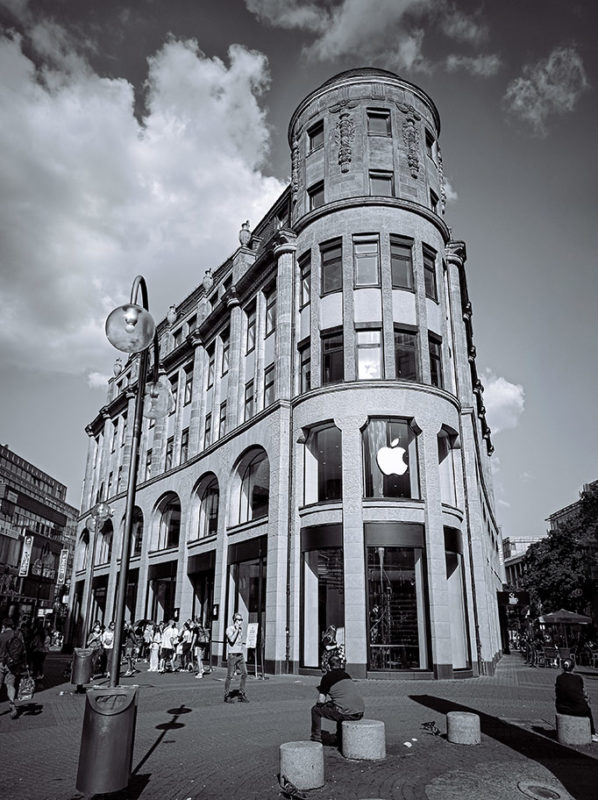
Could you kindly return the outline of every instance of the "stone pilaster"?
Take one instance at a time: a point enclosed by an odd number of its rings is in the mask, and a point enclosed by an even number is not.
[[[362,505],[363,486],[361,429],[368,419],[365,415],[350,415],[333,420],[335,424],[342,432],[343,465],[351,465],[348,469],[343,469],[342,499],[343,503],[343,543],[345,615],[345,646],[349,670],[354,677],[365,677],[367,660],[367,631],[363,605],[366,594],[366,584],[364,554],[364,531]]]
[[[449,300],[449,311],[452,324],[452,332],[453,340],[452,344],[455,373],[456,393],[459,400],[465,407],[475,405],[472,393],[470,368],[465,327],[463,323],[464,315],[461,298],[461,273],[465,260],[465,245],[461,242],[450,241],[446,246],[445,253],[445,259],[447,266],[447,280]]]
[[[243,345],[242,336],[242,311],[239,300],[234,290],[230,290],[227,299],[227,306],[230,310],[230,335],[227,410],[227,430],[233,430],[242,418],[240,411],[240,371]]]
[[[88,436],[88,442],[84,481],[83,483],[81,499],[81,507],[82,511],[90,508],[93,503],[92,493],[93,487],[94,467],[97,444],[91,426],[87,426],[85,430]]]
[[[204,401],[205,392],[203,390],[203,365],[205,349],[201,337],[197,331],[192,331],[189,337],[194,348],[193,365],[193,392],[190,416],[189,435],[189,457],[191,457],[199,452],[201,436],[200,435],[200,428],[202,412],[202,404]]]
[[[295,283],[294,277],[295,267],[296,235],[289,231],[280,231],[279,236],[280,244],[274,248],[274,255],[277,260],[277,318],[276,341],[276,398],[289,401],[292,396],[292,381],[294,357],[293,346],[293,303]]]

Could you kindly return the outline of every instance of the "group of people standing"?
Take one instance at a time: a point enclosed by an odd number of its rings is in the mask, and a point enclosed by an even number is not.
[[[125,658],[127,666],[125,677],[130,677],[137,671],[136,662],[141,660],[149,664],[148,672],[177,672],[184,670],[196,673],[196,677],[201,678],[206,671],[203,666],[209,647],[210,635],[199,619],[189,619],[178,629],[174,619],[157,624],[152,621],[145,621],[134,627],[130,623],[126,623],[123,631],[121,660]],[[112,662],[115,623],[111,621],[108,627],[104,627],[96,620],[87,639],[87,647],[93,649],[92,662],[92,675],[102,674],[106,677],[110,677],[109,667]]]

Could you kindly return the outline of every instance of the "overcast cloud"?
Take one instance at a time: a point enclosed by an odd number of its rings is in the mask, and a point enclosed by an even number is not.
[[[34,27],[31,37],[36,53],[36,64],[24,54],[20,38],[14,34],[0,35],[0,230],[0,348],[4,364],[20,364],[32,369],[78,373],[104,367],[107,350],[102,330],[106,312],[127,298],[133,277],[141,271],[149,281],[151,306],[162,315],[169,304],[180,300],[201,281],[205,268],[219,265],[238,245],[237,232],[245,218],[256,222],[279,195],[284,184],[262,172],[269,150],[269,136],[261,96],[269,84],[267,57],[234,44],[228,50],[228,63],[204,55],[194,40],[170,40],[148,60],[146,111],[142,124],[134,117],[134,89],[126,80],[98,77],[62,28],[48,22]]]

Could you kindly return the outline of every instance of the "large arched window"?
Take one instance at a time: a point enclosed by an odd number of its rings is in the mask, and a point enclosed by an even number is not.
[[[157,548],[159,550],[177,547],[179,542],[181,519],[181,506],[178,496],[174,493],[169,493],[158,503],[159,521]]]
[[[219,490],[217,478],[213,476],[203,487],[200,494],[199,520],[198,529],[198,538],[201,538],[217,534],[219,503]]]
[[[108,519],[104,524],[99,534],[100,538],[97,547],[96,564],[104,564],[109,563],[111,559],[113,539],[113,527],[112,522]]]
[[[77,554],[77,562],[76,571],[78,571],[86,569],[89,549],[89,544],[90,538],[88,529],[84,529],[81,534]]]
[[[333,422],[310,429],[305,446],[305,504],[342,500],[342,435],[340,430]]]
[[[144,522],[142,510],[139,507],[135,506],[133,510],[130,549],[130,553],[131,557],[141,556],[142,546]]]
[[[242,461],[239,468],[240,482],[239,510],[238,519],[239,524],[267,516],[269,508],[269,463],[265,451],[259,450]]]

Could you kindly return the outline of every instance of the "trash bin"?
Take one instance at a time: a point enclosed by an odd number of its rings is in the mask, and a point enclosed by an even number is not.
[[[85,795],[102,794],[123,790],[128,784],[131,770],[137,709],[137,689],[130,687],[92,689],[88,691],[83,724],[76,788]]]
[[[71,683],[80,686],[89,683],[92,677],[93,665],[93,649],[89,648],[74,648],[71,672]]]

